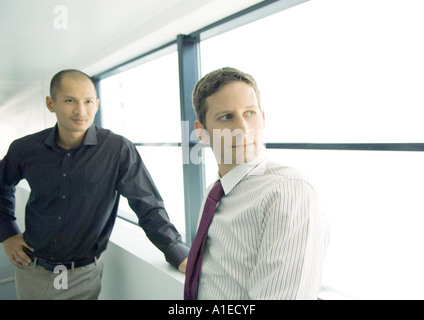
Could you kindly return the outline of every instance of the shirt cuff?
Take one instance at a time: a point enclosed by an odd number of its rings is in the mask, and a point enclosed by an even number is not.
[[[165,254],[166,261],[172,265],[176,268],[178,268],[181,263],[188,257],[189,252],[189,248],[182,244],[182,243],[178,243],[169,248]]]

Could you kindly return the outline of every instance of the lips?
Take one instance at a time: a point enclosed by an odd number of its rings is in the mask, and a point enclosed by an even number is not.
[[[84,122],[88,120],[85,118],[72,118],[72,121],[77,122]]]
[[[252,143],[248,143],[240,145],[233,146],[233,148],[245,148],[251,146],[255,145],[254,144],[253,141]]]

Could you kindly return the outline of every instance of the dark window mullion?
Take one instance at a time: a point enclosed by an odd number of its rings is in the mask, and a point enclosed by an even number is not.
[[[365,151],[424,151],[424,143],[267,143],[266,146],[269,149],[298,149],[321,150],[342,150]]]
[[[182,137],[183,169],[186,227],[186,244],[190,246],[196,233],[198,217],[205,186],[204,169],[204,161],[200,161],[200,164],[195,164],[190,161],[190,156],[193,146],[193,141],[190,141],[190,136],[194,129],[194,122],[196,118],[192,105],[192,92],[194,87],[200,76],[199,67],[199,48],[198,50],[199,41],[197,37],[184,35],[178,35],[177,40],[180,78],[180,101],[181,107]],[[203,150],[199,152],[203,159]]]

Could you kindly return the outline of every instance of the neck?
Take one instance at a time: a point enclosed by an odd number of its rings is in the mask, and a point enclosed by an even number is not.
[[[239,165],[237,164],[219,164],[218,167],[219,174],[221,178],[237,166]]]
[[[66,150],[69,150],[74,148],[82,144],[84,140],[85,134],[85,132],[81,133],[79,132],[64,134],[63,130],[60,130],[60,127],[58,131],[57,143],[60,147]]]
[[[221,178],[236,167],[240,165],[242,163],[230,164],[222,164],[223,160],[222,159],[221,164],[218,164],[218,168],[219,174]],[[261,144],[258,152],[255,152],[255,154],[253,157],[249,157],[244,163],[249,163],[253,161],[259,157],[263,152],[264,148],[265,149]]]

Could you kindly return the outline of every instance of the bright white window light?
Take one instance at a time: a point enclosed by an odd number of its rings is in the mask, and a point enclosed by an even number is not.
[[[235,67],[253,75],[259,83],[266,120],[266,141],[277,143],[424,143],[424,58],[424,2],[420,0],[321,0],[307,2],[260,20],[206,40],[201,43],[202,74],[227,66]],[[319,193],[326,211],[332,234],[325,271],[324,285],[350,296],[361,299],[424,299],[424,234],[421,229],[424,224],[424,152],[341,151],[315,150],[269,150],[270,157],[306,173]],[[206,170],[208,183],[216,176],[216,165],[210,153],[206,158]]]

